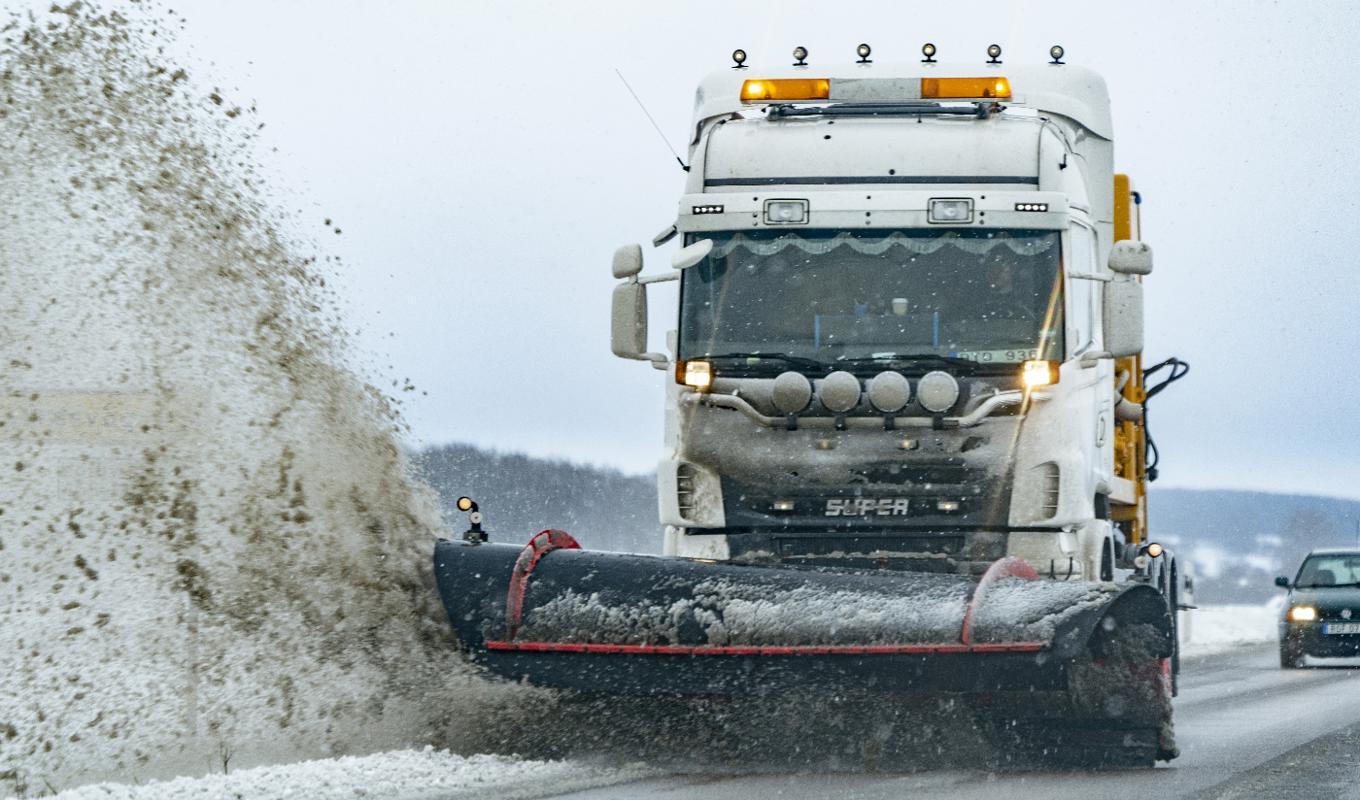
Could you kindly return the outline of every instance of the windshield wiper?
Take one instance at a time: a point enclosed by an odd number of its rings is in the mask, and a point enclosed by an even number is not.
[[[826,370],[829,365],[814,359],[775,352],[735,352],[730,353],[707,355],[698,357],[706,360],[729,359],[756,359],[780,361],[791,366],[821,370]]]
[[[905,363],[924,362],[973,369],[979,366],[980,362],[970,359],[956,357],[937,354],[889,354],[858,358],[837,360],[835,364],[856,365],[867,365],[880,364],[884,366]]]
[[[1296,588],[1309,589],[1338,588],[1347,588],[1360,587],[1360,582],[1349,582],[1345,583],[1300,585]]]

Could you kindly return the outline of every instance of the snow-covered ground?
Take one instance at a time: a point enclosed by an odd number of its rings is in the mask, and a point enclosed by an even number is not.
[[[1183,654],[1188,657],[1207,655],[1247,645],[1275,642],[1278,638],[1277,623],[1285,596],[1281,595],[1268,603],[1261,605],[1236,605],[1204,606],[1191,610],[1182,618],[1181,637]]]
[[[423,750],[402,750],[366,756],[306,761],[292,764],[262,767],[197,778],[180,778],[141,785],[103,783],[72,789],[55,795],[56,800],[355,800],[361,798],[389,800],[455,800],[466,797],[481,800],[525,800],[639,779],[650,774],[643,766],[608,768],[561,761],[532,761],[500,756],[480,755],[465,757],[427,748]]]

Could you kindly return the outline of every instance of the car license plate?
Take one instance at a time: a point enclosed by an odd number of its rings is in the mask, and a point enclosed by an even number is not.
[[[1333,635],[1360,634],[1360,621],[1353,623],[1324,623],[1323,630],[1324,635]]]

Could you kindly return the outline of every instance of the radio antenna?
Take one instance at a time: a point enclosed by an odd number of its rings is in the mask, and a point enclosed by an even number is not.
[[[683,170],[687,173],[690,168],[680,157],[641,100],[619,69],[615,68],[616,74],[658,134],[669,151]]]

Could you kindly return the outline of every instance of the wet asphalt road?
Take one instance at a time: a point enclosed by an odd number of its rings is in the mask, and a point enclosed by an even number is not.
[[[1281,671],[1273,645],[1186,662],[1176,709],[1177,738],[1182,754],[1177,760],[1154,769],[1093,772],[996,772],[928,769],[911,773],[703,775],[679,774],[564,795],[573,800],[630,798],[769,800],[834,797],[840,800],[870,800],[921,797],[982,798],[986,800],[1128,798],[1360,798],[1360,669],[1355,661],[1295,671]]]

